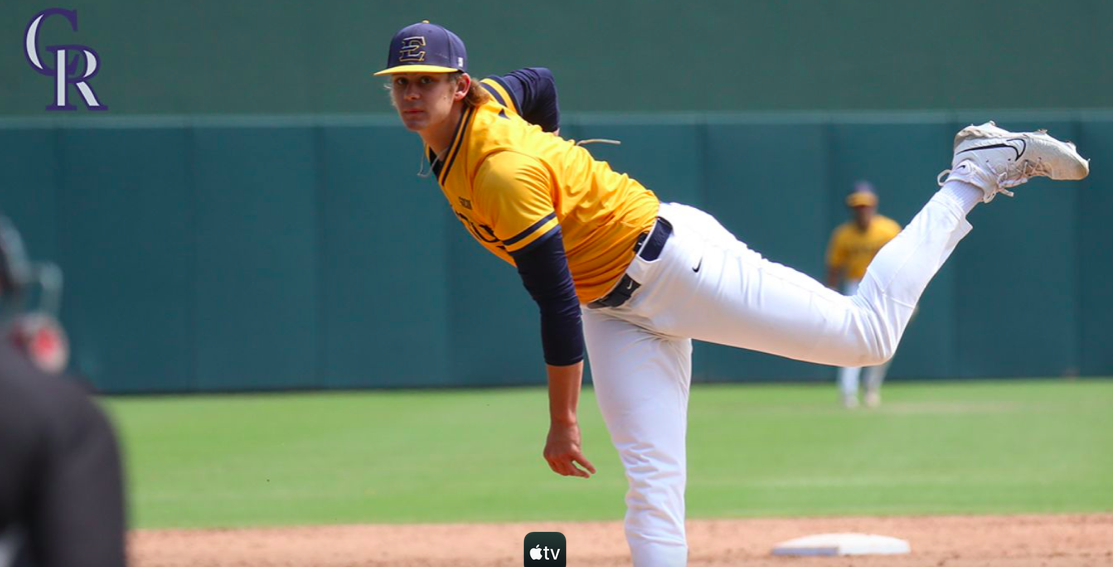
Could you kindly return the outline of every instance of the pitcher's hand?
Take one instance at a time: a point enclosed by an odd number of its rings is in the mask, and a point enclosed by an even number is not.
[[[592,464],[584,457],[581,447],[581,437],[578,424],[563,425],[555,423],[551,425],[544,451],[544,457],[553,471],[564,476],[575,476],[588,478],[597,471]]]

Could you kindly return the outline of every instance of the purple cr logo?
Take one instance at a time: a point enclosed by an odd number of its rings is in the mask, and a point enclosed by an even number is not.
[[[77,106],[67,104],[67,85],[74,84],[89,110],[101,111],[109,109],[100,103],[87,81],[96,75],[99,67],[99,60],[96,51],[85,45],[56,45],[46,46],[46,51],[54,54],[53,58],[54,68],[50,67],[40,59],[38,48],[38,35],[42,22],[53,15],[63,15],[70,23],[74,32],[78,29],[76,10],[68,10],[60,8],[51,8],[38,13],[30,22],[25,33],[25,52],[30,65],[41,74],[55,78],[55,103],[45,108],[49,111],[66,110],[76,110]],[[84,60],[84,74],[77,76],[79,58]],[[67,62],[67,54],[72,55]]]

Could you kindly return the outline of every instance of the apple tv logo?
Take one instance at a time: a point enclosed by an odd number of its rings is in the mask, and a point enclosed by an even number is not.
[[[566,537],[560,532],[531,532],[525,536],[524,545],[524,565],[527,567],[541,565],[548,567],[566,567]]]

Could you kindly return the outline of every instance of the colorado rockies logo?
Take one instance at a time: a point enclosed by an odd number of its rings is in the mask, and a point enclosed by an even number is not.
[[[406,38],[402,40],[402,45],[400,49],[400,53],[399,62],[420,62],[424,61],[426,52],[423,48],[426,44],[425,37],[421,36]]]
[[[109,110],[99,102],[94,91],[87,81],[97,74],[99,67],[99,57],[95,50],[88,46],[71,44],[46,46],[46,51],[54,54],[52,68],[40,58],[38,47],[38,34],[43,21],[54,15],[64,16],[70,23],[72,30],[76,32],[78,27],[76,10],[68,10],[60,8],[50,8],[35,15],[30,22],[25,33],[25,54],[32,68],[44,75],[55,78],[55,103],[45,108],[49,111],[68,110],[76,110],[77,106],[67,104],[67,95],[68,85],[74,84],[89,110]],[[82,73],[78,76],[79,60],[84,62]]]

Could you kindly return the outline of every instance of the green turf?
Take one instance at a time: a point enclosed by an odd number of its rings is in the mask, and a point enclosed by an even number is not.
[[[621,519],[625,480],[589,389],[580,405],[586,452],[600,472],[591,480],[564,478],[551,473],[540,456],[547,427],[547,402],[543,388],[525,389],[107,399],[106,404],[120,429],[127,457],[133,525],[138,527],[211,526],[385,522],[439,522]],[[688,511],[690,517],[857,514],[931,514],[1112,511],[1113,499],[1113,381],[1056,381],[891,384],[886,387],[884,408],[849,412],[837,406],[834,386],[695,385],[690,406]]]

